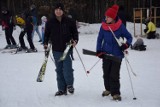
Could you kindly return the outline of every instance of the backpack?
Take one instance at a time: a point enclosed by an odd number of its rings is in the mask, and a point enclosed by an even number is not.
[[[22,17],[16,16],[16,23],[21,26],[24,26],[25,25],[25,21]]]
[[[133,49],[136,50],[141,51],[145,51],[146,49],[146,45],[139,45],[141,46],[137,46]]]

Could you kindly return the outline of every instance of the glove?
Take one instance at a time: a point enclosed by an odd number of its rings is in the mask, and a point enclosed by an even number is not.
[[[126,50],[129,46],[127,43],[123,43],[121,47],[120,47],[122,51]]]
[[[44,45],[44,49],[47,50],[48,46],[49,45]]]
[[[77,41],[75,40],[71,40],[72,46],[75,47],[77,43]]]
[[[104,57],[105,53],[106,52],[97,51],[96,56],[102,59]]]

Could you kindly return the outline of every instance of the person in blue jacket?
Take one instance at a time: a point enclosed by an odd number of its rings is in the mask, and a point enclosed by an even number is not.
[[[103,62],[102,66],[103,70],[103,77],[104,81],[105,91],[103,91],[102,96],[107,96],[111,94],[111,95],[113,98],[113,100],[121,100],[120,85],[120,72],[121,62],[124,56],[124,51],[130,46],[132,41],[132,37],[130,33],[129,33],[119,17],[117,15],[118,10],[119,6],[115,4],[116,5],[114,5],[106,10],[105,15],[105,20],[103,20],[100,29],[97,39],[97,48],[96,46],[97,56],[100,58],[102,58]],[[120,59],[120,62],[116,62],[112,60],[108,59],[105,59],[105,54],[110,54]],[[114,33],[117,39],[123,38],[127,41],[120,46],[119,46],[116,40],[113,35],[113,34]],[[111,29],[114,32],[112,34]]]

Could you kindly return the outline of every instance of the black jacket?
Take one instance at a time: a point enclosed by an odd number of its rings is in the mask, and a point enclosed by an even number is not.
[[[78,33],[76,25],[76,22],[70,18],[63,16],[61,22],[59,22],[56,18],[56,17],[51,18],[46,24],[45,33],[44,40],[44,44],[48,44],[49,39],[52,43],[52,50],[54,51],[63,52],[65,50],[66,46],[66,44],[72,40],[72,39],[77,41],[78,43]]]
[[[8,10],[5,10],[8,12],[5,14],[2,13],[2,20],[1,18],[2,22],[2,26],[5,26],[5,28],[12,28],[12,30],[15,25],[13,19],[12,13]]]

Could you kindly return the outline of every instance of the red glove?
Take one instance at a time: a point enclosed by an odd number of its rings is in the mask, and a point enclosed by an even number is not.
[[[102,59],[104,57],[105,53],[106,52],[97,51],[96,56],[97,56]]]

